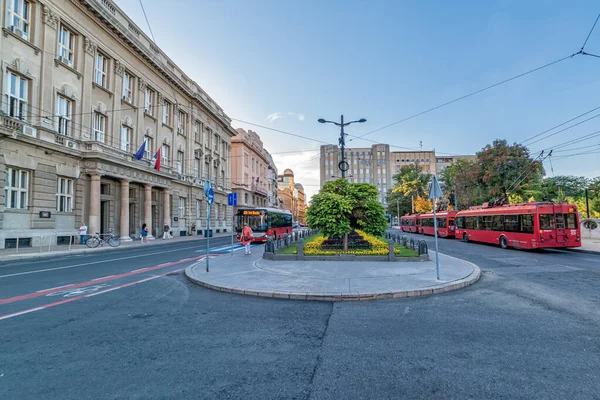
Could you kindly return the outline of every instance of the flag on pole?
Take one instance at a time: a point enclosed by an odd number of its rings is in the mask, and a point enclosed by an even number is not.
[[[160,160],[161,156],[160,152],[161,152],[160,146],[158,150],[152,160],[153,167],[158,171],[160,170]]]
[[[147,142],[147,138],[144,138],[144,140],[141,146],[135,155],[135,157],[137,160],[141,160],[144,156],[144,154],[146,150]]]

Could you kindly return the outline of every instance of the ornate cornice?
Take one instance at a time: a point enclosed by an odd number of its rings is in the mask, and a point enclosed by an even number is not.
[[[97,46],[89,37],[85,37],[84,42],[84,46],[85,52],[93,56],[96,52]]]
[[[43,22],[53,29],[58,29],[59,19],[58,15],[47,5],[43,5]]]
[[[125,69],[125,67],[119,60],[115,59],[114,64],[114,70],[116,75],[123,76]]]

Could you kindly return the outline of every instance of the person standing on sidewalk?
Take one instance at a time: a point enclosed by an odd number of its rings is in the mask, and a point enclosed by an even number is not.
[[[253,232],[251,228],[249,227],[247,223],[244,223],[244,226],[242,232],[241,238],[241,242],[245,247],[245,253],[246,255],[251,254],[250,247],[251,241],[252,243]]]
[[[80,239],[80,244],[85,244],[87,240],[87,232],[88,228],[85,223],[85,222],[82,221],[82,223],[79,229]]]
[[[163,236],[163,240],[172,238],[172,237],[170,233],[170,228],[168,224],[165,224],[164,228],[163,229],[164,231]]]
[[[148,230],[147,225],[145,222],[142,226],[141,233],[141,242],[142,244],[147,243],[149,243],[148,234]]]

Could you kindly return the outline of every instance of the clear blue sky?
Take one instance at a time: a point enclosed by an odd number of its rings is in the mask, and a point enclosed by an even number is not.
[[[317,118],[337,119],[341,113],[350,119],[368,118],[368,123],[352,126],[348,133],[360,135],[452,99],[576,52],[580,49],[600,9],[598,1],[472,1],[464,2],[412,1],[170,0],[143,0],[158,45],[220,104],[229,116],[336,144],[338,131],[335,126],[317,124]],[[368,136],[372,140],[416,149],[422,140],[424,149],[457,154],[474,153],[498,137],[517,142],[600,105],[600,58],[578,56],[551,67],[462,101]],[[278,169],[292,168],[310,196],[318,190],[318,160],[308,161],[316,152],[274,156]],[[318,149],[319,143],[287,136],[235,122],[236,127],[251,128],[259,133],[271,153],[302,149]],[[598,176],[600,172],[596,154],[553,160],[554,173]],[[600,129],[600,118],[531,146],[531,150],[540,150]],[[116,0],[117,4],[148,34],[148,29],[138,0]],[[598,25],[585,50],[600,55],[600,29]],[[578,147],[600,144],[599,137],[571,146]],[[353,140],[348,146],[367,147],[373,143]],[[551,175],[550,164],[546,163],[547,175]],[[267,118],[274,113],[284,118]]]

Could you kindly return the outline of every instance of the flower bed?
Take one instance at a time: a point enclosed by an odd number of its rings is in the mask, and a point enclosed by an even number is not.
[[[304,245],[304,254],[308,256],[337,255],[344,254],[348,254],[360,256],[384,256],[388,255],[388,244],[384,241],[357,229],[356,231],[348,237],[353,239],[349,241],[348,253],[343,251],[343,239],[337,238],[330,238],[320,235],[310,242]],[[394,252],[396,256],[405,257],[415,257],[419,255],[415,251],[399,246],[395,247]]]

